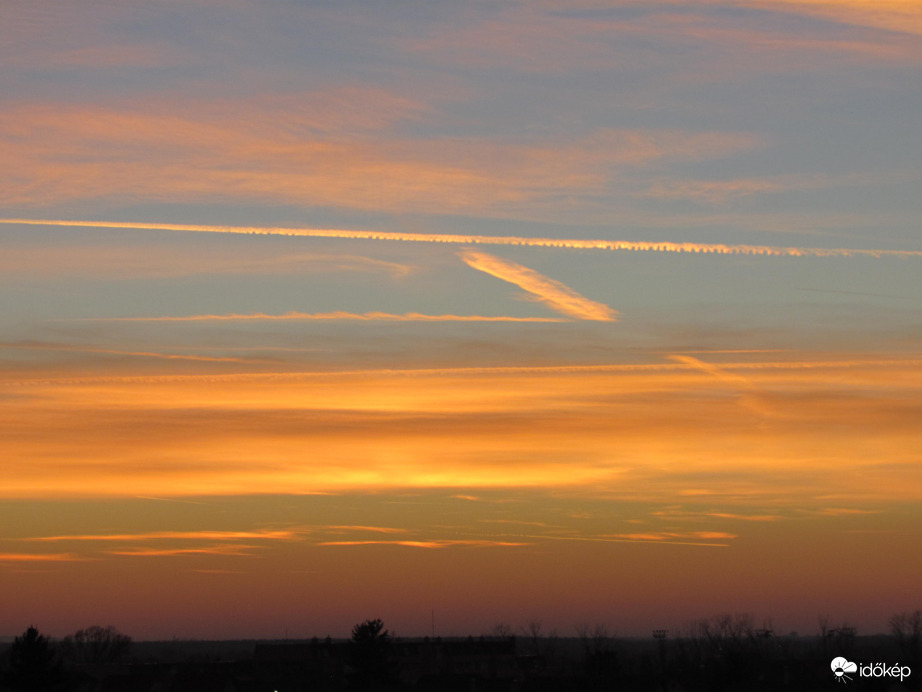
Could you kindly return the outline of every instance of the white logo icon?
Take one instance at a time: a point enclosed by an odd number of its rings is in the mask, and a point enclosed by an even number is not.
[[[853,679],[846,674],[848,673],[857,673],[858,667],[856,663],[847,661],[844,657],[835,657],[831,663],[831,668],[835,675],[837,682],[845,683]]]

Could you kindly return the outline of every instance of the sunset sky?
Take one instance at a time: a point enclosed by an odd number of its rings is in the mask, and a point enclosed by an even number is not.
[[[643,635],[722,613],[751,613],[780,632],[816,633],[819,615],[867,633],[885,631],[890,614],[922,607],[922,9],[915,0],[651,0],[121,1],[0,1],[0,636],[18,634],[31,624],[57,638],[92,624],[113,625],[137,639],[346,636],[354,623],[377,616],[397,635],[450,634],[476,634],[535,621],[568,637],[578,623],[603,623],[622,635]]]

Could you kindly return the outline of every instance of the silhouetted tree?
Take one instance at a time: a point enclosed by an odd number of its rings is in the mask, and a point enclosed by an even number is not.
[[[513,640],[515,637],[515,631],[513,627],[504,623],[499,623],[491,627],[490,636],[503,640]]]
[[[917,611],[894,614],[889,621],[891,632],[905,656],[916,658],[920,653],[920,639],[922,639],[922,609]]]
[[[609,687],[614,686],[614,681],[618,673],[618,659],[613,647],[613,636],[606,625],[599,623],[592,625],[582,623],[575,626],[576,632],[584,647],[584,663],[586,674],[596,681],[607,681]]]
[[[761,665],[762,647],[759,632],[769,632],[767,629],[755,630],[751,614],[722,614],[695,622],[689,627],[686,635],[677,641],[671,667],[672,672],[684,669],[688,675],[694,674],[699,676],[695,684],[702,689],[720,689],[754,680]]]
[[[353,627],[349,655],[352,672],[350,681],[354,690],[376,690],[388,688],[396,681],[396,670],[392,640],[381,619],[369,619]]]
[[[130,649],[132,641],[130,637],[121,633],[114,627],[110,625],[106,627],[95,625],[80,630],[64,639],[62,643],[67,655],[77,662],[91,664],[100,664],[113,663],[127,654]]]
[[[522,630],[526,653],[531,656],[530,666],[533,672],[544,673],[551,664],[556,654],[557,642],[557,633],[555,629],[545,634],[541,621],[532,620]]]
[[[34,691],[48,690],[62,678],[63,671],[49,639],[40,633],[34,626],[30,626],[21,636],[15,638],[10,650],[10,673],[8,682],[12,689]]]
[[[836,655],[849,655],[854,643],[857,632],[855,627],[845,622],[838,626],[830,626],[830,620],[829,615],[819,615],[818,619],[823,656],[825,658]]]
[[[575,626],[576,632],[583,646],[586,657],[602,652],[611,650],[613,637],[606,625],[599,623],[592,625],[585,623],[580,623]]]

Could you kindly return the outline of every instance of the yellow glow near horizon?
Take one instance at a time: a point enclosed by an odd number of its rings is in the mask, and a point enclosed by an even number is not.
[[[915,465],[916,409],[922,398],[922,373],[916,360],[785,361],[711,365],[686,361],[669,365],[568,368],[509,368],[432,371],[321,373],[19,381],[6,389],[16,395],[0,404],[0,418],[10,432],[0,443],[4,460],[4,497],[175,495],[349,491],[407,487],[553,487],[616,497],[746,498],[763,497],[769,501],[814,502],[817,495],[914,499],[922,497],[922,484],[872,473],[877,465]],[[760,480],[781,469],[790,480],[762,487]]]

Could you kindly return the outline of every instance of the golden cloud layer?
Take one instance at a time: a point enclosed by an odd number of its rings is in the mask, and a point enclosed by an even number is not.
[[[556,368],[529,368],[208,376],[7,380],[0,401],[0,423],[8,432],[0,442],[5,497],[121,496],[154,495],[162,497],[246,493],[335,492],[397,488],[570,488],[575,492],[626,498],[739,503],[817,503],[817,498],[916,499],[922,496],[918,451],[922,382],[918,360],[857,360],[721,363],[720,373],[747,373],[744,393],[734,378],[717,377],[696,363]]]

